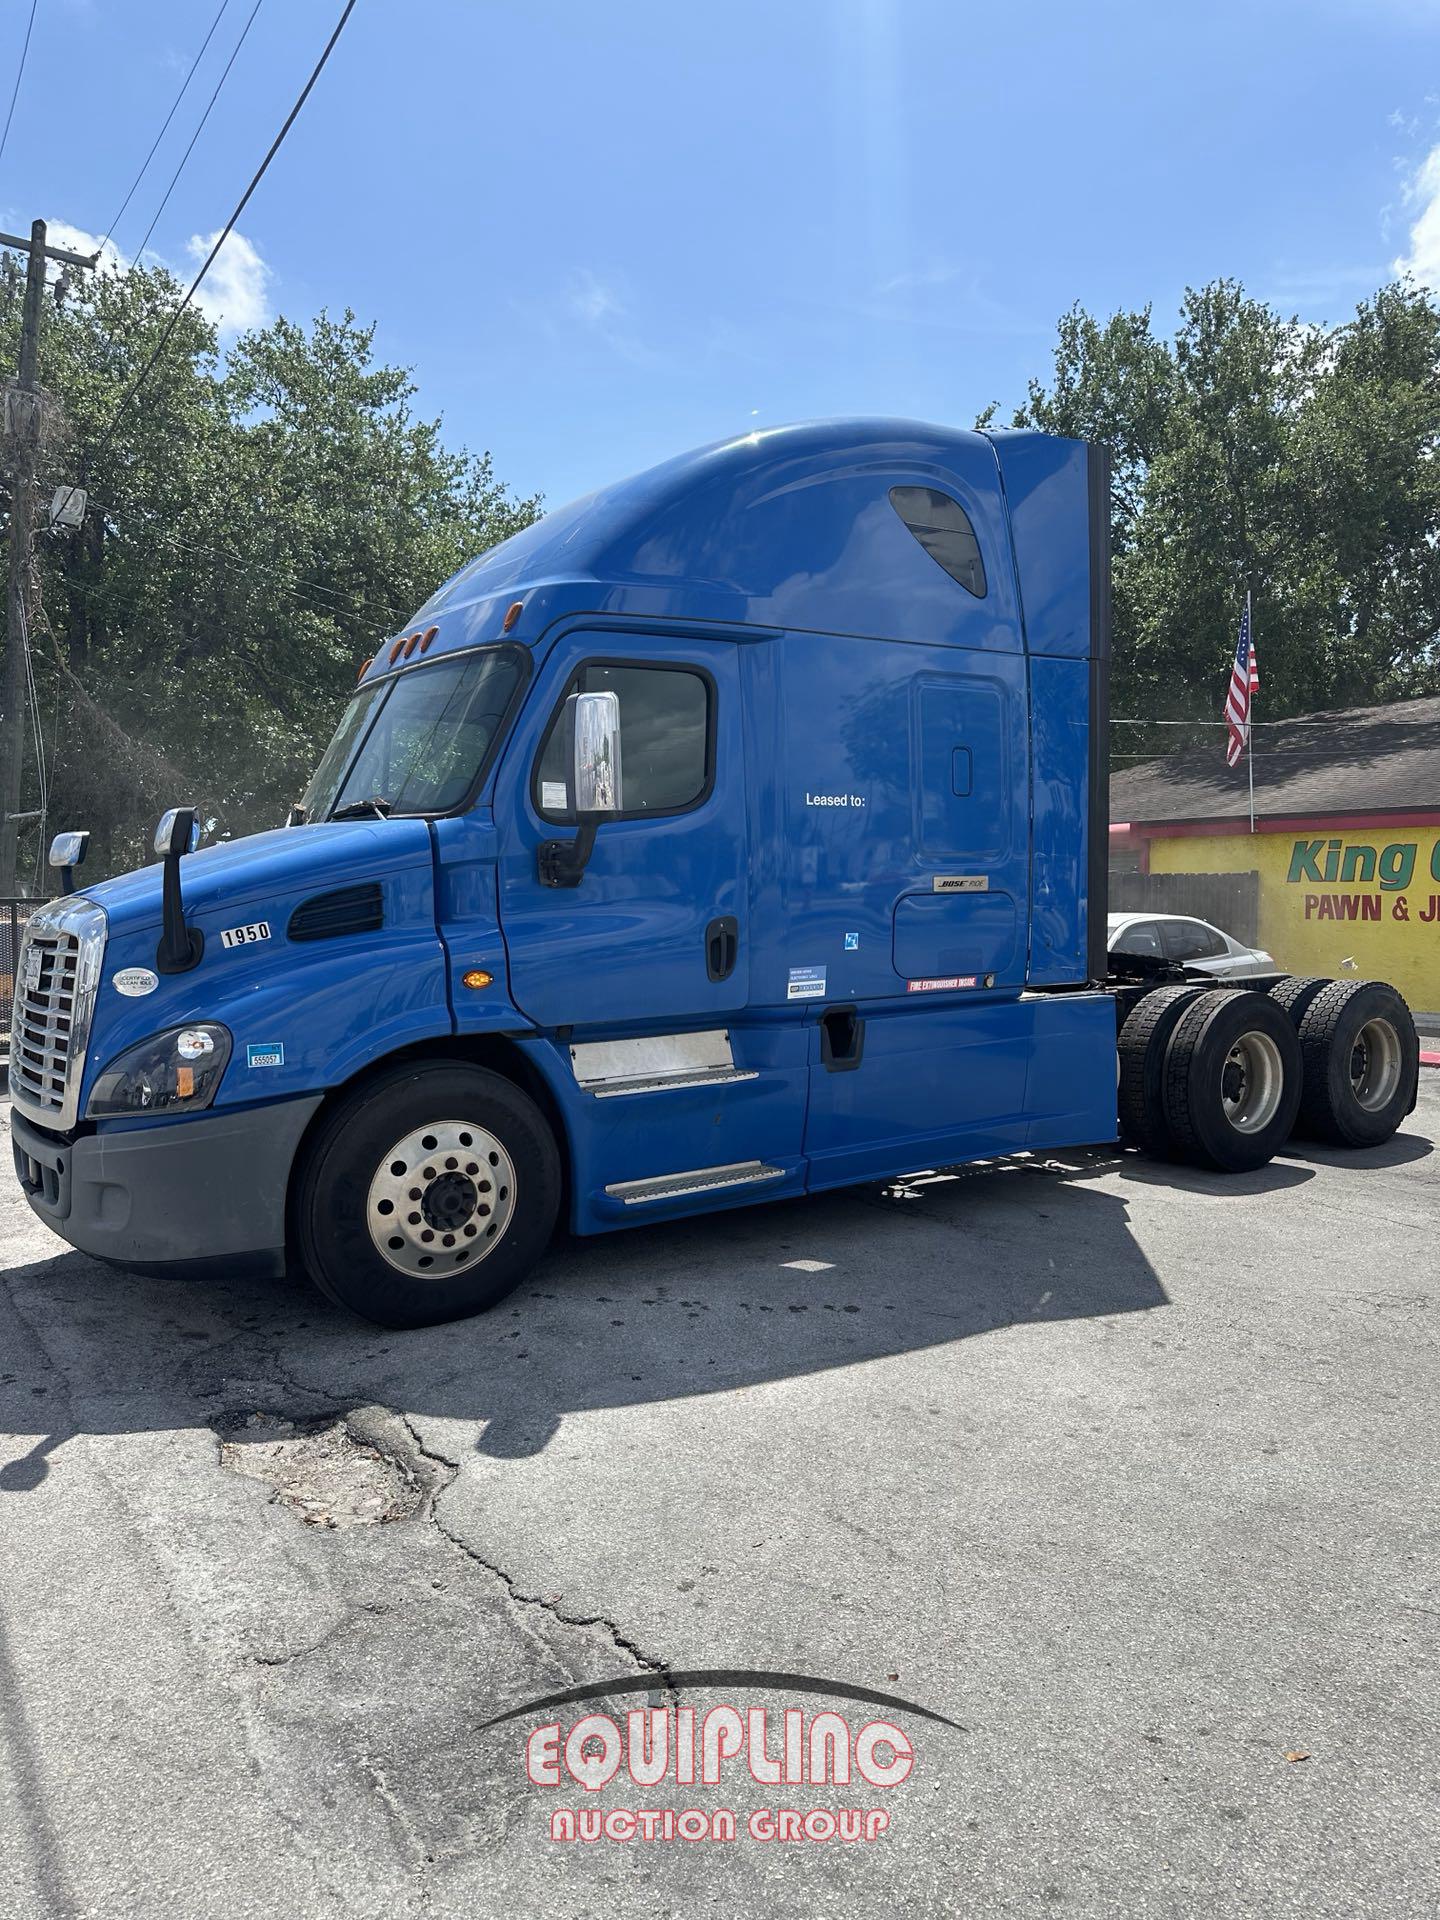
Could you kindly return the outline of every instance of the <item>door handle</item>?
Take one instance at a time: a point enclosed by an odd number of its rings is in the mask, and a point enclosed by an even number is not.
[[[707,975],[712,982],[727,979],[733,971],[738,957],[738,921],[735,916],[727,915],[714,918],[707,927],[705,938]]]

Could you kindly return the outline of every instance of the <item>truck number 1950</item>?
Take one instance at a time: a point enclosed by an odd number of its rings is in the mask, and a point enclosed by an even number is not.
[[[221,931],[220,939],[223,948],[232,948],[268,940],[272,937],[269,922],[261,921]]]

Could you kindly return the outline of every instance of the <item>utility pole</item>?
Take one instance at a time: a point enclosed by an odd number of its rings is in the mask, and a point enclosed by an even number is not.
[[[83,267],[94,267],[100,255],[87,257],[46,245],[46,222],[35,220],[29,241],[0,232],[0,245],[28,251],[28,259],[17,384],[6,393],[8,439],[13,452],[9,530],[6,643],[0,687],[0,898],[16,894],[26,686],[25,660],[28,626],[28,583],[35,503],[35,476],[40,437],[39,350],[46,261],[52,259]]]

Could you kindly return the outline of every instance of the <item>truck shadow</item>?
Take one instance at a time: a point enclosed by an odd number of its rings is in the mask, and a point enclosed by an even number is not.
[[[1383,1168],[1407,1165],[1429,1156],[1434,1150],[1433,1142],[1421,1136],[1401,1132],[1380,1146],[1364,1149],[1360,1163],[1369,1168]],[[1356,1151],[1296,1138],[1288,1143],[1282,1151],[1286,1160],[1298,1160],[1317,1166],[1343,1167],[1357,1163]]]
[[[1131,1233],[1124,1196],[1095,1182],[1104,1173],[1184,1185],[1216,1179],[1109,1151],[990,1163],[554,1246],[522,1288],[486,1316],[409,1334],[379,1330],[332,1308],[300,1282],[180,1282],[122,1273],[70,1252],[10,1271],[10,1299],[52,1364],[9,1362],[0,1374],[0,1427],[35,1444],[0,1468],[0,1491],[19,1492],[41,1484],[64,1440],[78,1433],[225,1426],[255,1411],[304,1420],[376,1404],[470,1428],[455,1447],[513,1459],[542,1451],[568,1414],[744,1388],[972,1338],[1006,1327],[1137,1313],[1167,1305],[1167,1294]],[[1308,1168],[1264,1168],[1270,1186],[1290,1186],[1311,1177]]]

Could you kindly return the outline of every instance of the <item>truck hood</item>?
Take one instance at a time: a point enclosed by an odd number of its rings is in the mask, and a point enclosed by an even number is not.
[[[278,829],[200,848],[182,860],[181,881],[187,919],[210,918],[219,908],[234,914],[234,924],[274,917],[282,903],[287,908],[307,885],[324,891],[381,875],[411,862],[431,862],[430,830],[424,818],[344,821]],[[104,908],[112,935],[159,928],[162,916],[162,865],[157,863],[81,889],[85,897]]]

